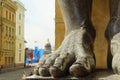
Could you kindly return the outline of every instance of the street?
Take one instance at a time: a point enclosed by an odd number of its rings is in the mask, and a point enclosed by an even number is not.
[[[19,69],[7,72],[0,73],[0,80],[22,80],[23,73],[24,71],[28,74],[33,71],[33,67],[29,68]]]

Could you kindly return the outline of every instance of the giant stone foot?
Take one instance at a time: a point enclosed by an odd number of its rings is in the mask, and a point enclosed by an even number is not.
[[[79,28],[81,29],[77,29],[72,31],[66,36],[61,45],[54,53],[47,55],[40,59],[38,67],[36,67],[34,72],[39,74],[41,76],[48,76],[50,75],[54,77],[61,77],[69,74],[70,72],[73,76],[77,77],[84,76],[92,72],[95,67],[95,60],[93,50],[93,41],[94,41],[90,34],[86,28],[87,27],[83,26],[81,27]],[[83,73],[85,74],[82,74]]]

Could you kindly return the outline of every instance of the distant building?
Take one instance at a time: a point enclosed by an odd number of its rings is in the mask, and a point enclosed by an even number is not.
[[[10,0],[0,0],[0,67],[4,68],[13,67],[14,67],[15,59],[15,44],[16,42],[15,43],[16,34],[15,36],[16,28],[16,24],[15,26],[16,22],[16,12],[17,6]]]
[[[44,51],[44,53],[42,54],[47,54],[51,53],[51,45],[49,41],[49,38],[46,42],[44,48],[45,46]]]
[[[16,41],[16,46],[15,59],[15,66],[24,66],[25,56],[25,49],[24,36],[24,19],[25,9],[23,4],[18,0],[13,0],[13,1],[16,5],[17,6],[16,17],[16,39],[15,43]]]
[[[48,39],[45,44],[45,50],[47,50],[51,51],[51,45],[49,41],[49,39]]]

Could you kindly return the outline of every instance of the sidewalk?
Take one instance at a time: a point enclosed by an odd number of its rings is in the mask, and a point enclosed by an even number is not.
[[[1,73],[13,71],[20,69],[24,69],[26,67],[22,66],[17,67],[7,68],[5,68],[1,69],[0,72]]]

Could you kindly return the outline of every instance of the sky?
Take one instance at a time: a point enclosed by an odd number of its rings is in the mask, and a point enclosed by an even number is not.
[[[21,0],[19,1],[23,3],[26,10],[25,13],[25,23],[24,25],[25,29],[24,27],[25,31],[24,29],[25,33],[24,31],[25,35],[24,33],[25,40],[28,42],[24,45],[26,45],[26,47],[33,48],[36,46],[38,46],[40,48],[44,48],[45,42],[47,41],[48,37],[51,44],[53,48],[54,46],[55,36],[54,32],[55,34],[55,20],[54,22],[55,16],[55,0]]]

